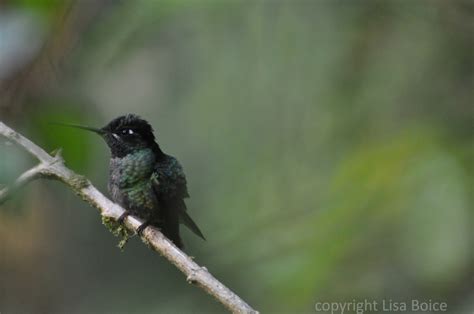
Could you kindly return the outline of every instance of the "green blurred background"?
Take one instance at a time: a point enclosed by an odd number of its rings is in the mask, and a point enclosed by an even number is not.
[[[183,229],[187,252],[262,313],[313,313],[315,302],[391,299],[397,301],[416,299],[448,302],[449,313],[471,313],[474,308],[473,195],[473,91],[474,3],[470,1],[157,1],[66,1],[0,0],[0,119],[51,151],[61,146],[68,166],[91,179],[105,193],[109,153],[100,137],[51,125],[55,121],[101,126],[120,114],[137,113],[153,124],[159,143],[166,152],[178,157],[187,172],[190,195],[188,208],[208,239],[206,243]],[[118,241],[104,228],[97,213],[60,183],[42,180],[29,185],[0,208],[0,313],[220,313],[225,310],[201,290],[187,284],[183,275],[134,237],[122,253],[116,246]],[[36,162],[16,147],[0,139],[0,184],[7,184]]]

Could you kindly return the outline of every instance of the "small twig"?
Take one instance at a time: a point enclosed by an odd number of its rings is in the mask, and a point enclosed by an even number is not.
[[[45,177],[61,181],[71,188],[75,193],[88,203],[99,210],[103,218],[110,218],[116,221],[124,213],[124,209],[107,198],[90,183],[86,178],[75,173],[64,165],[64,161],[58,152],[55,157],[51,156],[38,146],[0,121],[0,134],[19,145],[40,161],[39,165],[25,172],[9,187],[0,190],[0,204],[6,200],[15,190],[40,177]],[[200,287],[220,302],[231,311],[235,313],[258,313],[236,294],[220,282],[204,267],[200,266],[165,237],[160,231],[153,227],[147,227],[142,234],[142,239],[158,252],[166,258],[185,274],[187,281]],[[125,226],[134,233],[143,222],[136,217],[128,216],[125,220]]]
[[[40,176],[42,171],[44,167],[41,163],[36,166],[25,172],[19,177],[15,180],[15,181],[10,187],[6,187],[1,190],[0,191],[0,204],[4,203],[5,201],[9,199],[14,192],[30,182],[34,180]]]

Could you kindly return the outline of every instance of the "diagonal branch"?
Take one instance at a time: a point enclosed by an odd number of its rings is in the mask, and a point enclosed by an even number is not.
[[[65,166],[62,158],[59,153],[52,157],[41,148],[0,121],[0,134],[19,145],[40,161],[38,165],[22,174],[11,186],[0,190],[0,204],[6,200],[13,192],[37,178],[42,177],[58,180],[64,183],[86,202],[99,210],[102,217],[116,221],[124,213],[124,209],[107,198],[91,184],[88,179],[77,174]],[[258,313],[236,294],[220,282],[204,267],[200,266],[168,240],[158,229],[149,226],[142,232],[142,240],[167,259],[185,274],[187,281],[200,287],[234,313]],[[124,222],[127,229],[133,232],[142,224],[142,220],[129,215]]]

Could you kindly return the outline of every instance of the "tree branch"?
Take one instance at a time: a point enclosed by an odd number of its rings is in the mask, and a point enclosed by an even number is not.
[[[124,213],[124,209],[107,198],[91,184],[89,180],[77,174],[65,166],[62,158],[58,152],[53,158],[41,148],[0,121],[0,134],[23,148],[40,161],[38,165],[22,174],[10,187],[5,188],[0,191],[0,204],[6,200],[13,192],[37,178],[42,177],[58,180],[64,183],[86,202],[99,210],[102,217],[116,220]],[[204,267],[200,266],[165,237],[158,229],[149,226],[142,232],[142,240],[167,259],[186,275],[187,281],[200,287],[234,313],[258,313],[237,295],[219,281]],[[144,222],[133,216],[128,216],[124,222],[127,229],[133,232]]]

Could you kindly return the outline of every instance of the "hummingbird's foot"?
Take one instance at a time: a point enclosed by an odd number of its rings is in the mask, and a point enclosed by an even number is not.
[[[130,212],[129,211],[125,211],[118,219],[117,221],[119,224],[123,224],[126,217],[130,215]]]
[[[146,221],[138,227],[136,231],[139,236],[142,236],[142,234],[145,228],[150,225],[150,222],[148,221]]]

